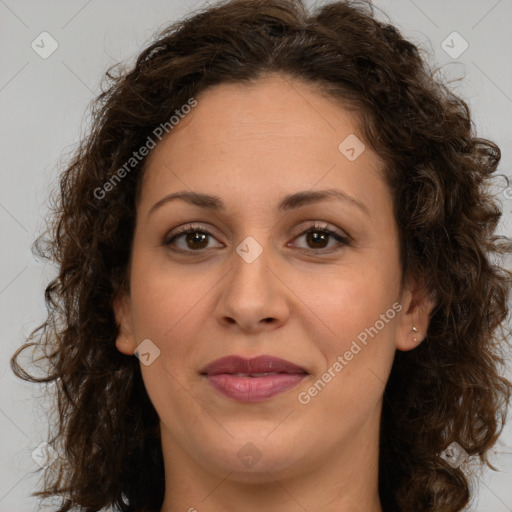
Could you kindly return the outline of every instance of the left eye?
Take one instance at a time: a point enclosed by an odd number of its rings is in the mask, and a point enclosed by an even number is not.
[[[347,246],[350,245],[350,239],[347,237],[324,226],[312,226],[295,238],[306,236],[307,243],[313,245],[312,249],[306,248],[306,250],[323,249],[327,248],[323,244],[333,239],[343,246]],[[333,252],[331,251],[323,251],[326,252]]]
[[[214,238],[210,232],[199,226],[190,225],[182,227],[179,232],[169,235],[164,241],[164,245],[169,246],[175,245],[180,251],[187,252],[197,252],[208,248],[209,241],[209,237]],[[329,243],[330,239],[335,239],[341,246],[347,246],[351,243],[349,238],[324,226],[315,226],[310,227],[295,238],[296,239],[306,236],[306,243],[312,246],[308,248],[300,248],[303,250],[316,252],[326,248],[326,243]],[[185,247],[179,245],[177,241],[183,239],[185,243]]]

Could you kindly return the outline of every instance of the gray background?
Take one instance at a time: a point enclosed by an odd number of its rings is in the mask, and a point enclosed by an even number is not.
[[[9,358],[27,334],[45,318],[43,290],[54,269],[34,260],[30,249],[31,243],[44,226],[49,185],[55,181],[60,165],[72,151],[88,124],[88,103],[100,92],[99,83],[107,67],[117,61],[126,61],[130,64],[155,31],[205,3],[201,1],[165,0],[67,0],[0,0],[0,52],[2,65],[0,74],[1,148],[0,226],[2,238],[0,254],[0,444],[0,512],[26,512],[39,510],[37,500],[29,496],[38,483],[37,464],[30,455],[46,436],[45,404],[34,397],[43,389],[16,379],[9,368]],[[510,63],[512,44],[512,0],[376,0],[375,5],[383,9],[404,34],[432,54],[430,62],[441,66],[446,78],[465,77],[462,82],[452,87],[470,103],[478,133],[497,142],[503,153],[501,173],[511,176],[512,69]],[[468,510],[482,512],[512,512],[512,431],[509,421],[491,459],[502,471],[498,473],[485,470],[479,493]],[[45,30],[59,43],[57,50],[44,60],[30,45]],[[454,30],[469,44],[467,50],[454,59],[440,46]],[[512,189],[507,193],[504,185],[495,191],[502,198],[505,214],[499,230],[509,236]],[[463,40],[451,37],[447,41],[453,52],[462,49]]]

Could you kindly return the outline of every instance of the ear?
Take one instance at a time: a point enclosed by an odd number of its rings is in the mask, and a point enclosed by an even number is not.
[[[119,327],[119,332],[116,341],[116,346],[119,351],[127,355],[133,355],[136,348],[136,341],[133,334],[131,308],[131,302],[129,294],[125,292],[122,292],[114,299],[113,306],[116,322]]]
[[[414,349],[425,339],[429,324],[431,314],[436,302],[429,292],[425,284],[413,278],[409,278],[403,290],[401,299],[402,311],[398,324],[396,340],[396,347],[398,350],[407,351]]]

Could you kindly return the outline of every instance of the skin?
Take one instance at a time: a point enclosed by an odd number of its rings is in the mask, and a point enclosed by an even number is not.
[[[278,75],[269,75],[252,85],[222,84],[200,94],[197,105],[149,155],[139,202],[130,269],[130,292],[116,297],[115,312],[121,331],[116,345],[123,354],[133,355],[138,344],[149,338],[161,355],[141,368],[146,389],[159,415],[166,476],[166,494],[161,512],[290,511],[382,512],[378,494],[378,435],[383,393],[396,350],[413,350],[425,335],[433,305],[421,285],[411,278],[400,288],[399,244],[391,194],[382,177],[383,162],[368,147],[352,162],[337,147],[350,133],[362,138],[356,113],[347,111],[342,104],[321,96],[309,85]],[[199,372],[210,361],[233,354],[249,357],[265,354],[280,357],[305,368],[309,374],[298,386],[261,403],[239,402],[219,394]],[[361,332],[373,325],[397,302],[403,307],[306,405],[297,396],[308,389],[344,354]],[[284,212],[276,211],[281,198],[294,192],[337,188],[367,206],[367,213],[343,199],[327,199]],[[148,211],[166,195],[183,190],[219,196],[225,204],[225,211],[214,211],[175,200]],[[185,234],[167,246],[168,235],[190,221],[212,234],[187,247]],[[332,237],[314,244],[304,232],[313,228],[314,221],[352,240],[345,246]],[[263,252],[250,264],[235,251],[248,235],[259,243]],[[255,445],[244,449],[262,457],[249,468],[236,454],[249,442]]]

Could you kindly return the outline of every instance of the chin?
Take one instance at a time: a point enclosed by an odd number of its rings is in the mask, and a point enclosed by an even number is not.
[[[288,443],[284,443],[282,438],[278,436],[273,439],[265,439],[262,435],[258,439],[248,436],[241,439],[231,440],[224,446],[218,446],[208,454],[203,454],[202,461],[209,460],[213,470],[222,473],[229,473],[229,480],[251,483],[267,483],[279,475],[282,479],[299,472],[299,467],[303,458],[303,450],[297,450],[297,445],[288,439]]]

